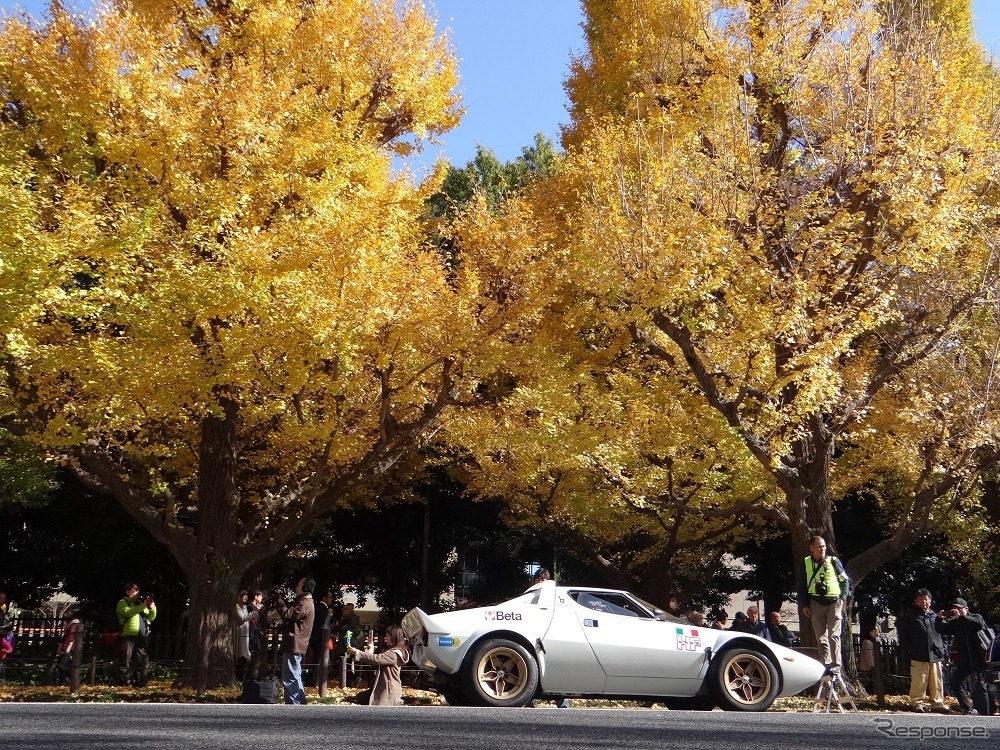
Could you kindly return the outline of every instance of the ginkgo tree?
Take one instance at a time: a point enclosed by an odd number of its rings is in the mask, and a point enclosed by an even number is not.
[[[551,266],[545,248],[557,246],[543,216],[530,208],[559,198],[547,190],[554,182],[542,179],[528,188],[525,196],[511,196],[495,206],[483,200],[457,219],[451,239],[457,257],[488,274],[487,258],[503,257],[515,245],[537,251],[518,258],[532,267],[549,270],[566,285],[536,329],[516,342],[517,357],[506,363],[509,395],[486,414],[455,414],[448,420],[448,443],[465,448],[453,465],[471,492],[505,499],[507,522],[524,527],[588,562],[609,584],[633,590],[664,606],[671,591],[695,592],[705,584],[736,539],[753,531],[754,524],[729,513],[712,516],[719,503],[754,507],[773,490],[760,466],[741,453],[739,438],[656,360],[649,358],[632,342],[628,327],[616,330],[577,283]],[[496,266],[484,284],[498,296],[522,293],[523,285],[510,272],[516,264]],[[482,430],[483,420],[496,423],[493,430]]]
[[[573,119],[563,136],[568,151],[557,175],[507,214],[504,239],[487,240],[483,211],[464,218],[467,251],[499,242],[564,280],[561,340],[577,339],[609,368],[634,366],[606,355],[622,348],[621,335],[662,371],[650,386],[697,399],[722,421],[739,446],[731,467],[752,460],[767,479],[740,499],[720,496],[700,509],[706,519],[757,513],[778,521],[791,532],[796,560],[806,556],[808,532],[818,530],[834,541],[831,508],[837,495],[892,466],[909,485],[905,505],[882,508],[888,537],[850,562],[848,571],[859,581],[949,513],[961,512],[981,473],[1000,461],[1000,401],[997,397],[998,351],[997,154],[998,80],[973,36],[969,0],[673,0],[595,0],[585,2],[587,53],[575,61],[568,85]],[[655,414],[663,395],[636,387],[615,397],[645,401]]]
[[[755,532],[754,524],[732,514],[713,519],[707,512],[723,501],[734,505],[770,491],[763,472],[750,461],[739,462],[739,444],[716,416],[690,404],[676,389],[656,387],[657,375],[637,363],[631,371],[595,367],[591,369],[580,368],[522,382],[512,395],[491,413],[500,427],[487,435],[459,416],[449,419],[449,436],[453,445],[467,438],[475,464],[462,475],[471,491],[505,499],[507,522],[530,530],[590,564],[611,585],[631,590],[653,602],[666,604],[672,591],[689,596],[703,589],[737,540]]]
[[[232,679],[232,600],[243,574],[333,507],[373,499],[373,481],[439,430],[442,413],[489,397],[488,375],[503,357],[504,334],[519,315],[510,305],[486,307],[471,263],[459,275],[445,268],[437,251],[423,247],[421,214],[441,175],[420,184],[393,169],[390,159],[455,126],[460,114],[454,53],[421,3],[380,0],[248,0],[244,2],[136,0],[103,4],[92,18],[75,18],[54,2],[44,23],[8,17],[0,34],[0,199],[5,217],[0,235],[0,355],[9,410],[4,423],[49,452],[92,487],[111,494],[172,552],[189,578],[191,593],[185,678],[200,689]]]

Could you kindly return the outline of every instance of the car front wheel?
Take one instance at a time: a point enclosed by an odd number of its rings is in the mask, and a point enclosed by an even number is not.
[[[518,643],[505,639],[486,639],[471,654],[466,664],[464,676],[464,694],[480,705],[497,707],[524,706],[532,700],[538,686],[538,667],[534,655]]]
[[[754,650],[737,648],[727,651],[716,657],[713,674],[715,692],[721,707],[726,710],[741,711],[763,711],[770,707],[777,695],[779,686],[777,670],[765,655]]]

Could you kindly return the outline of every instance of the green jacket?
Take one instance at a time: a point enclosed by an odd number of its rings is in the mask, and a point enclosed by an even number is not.
[[[118,620],[122,627],[120,635],[124,637],[134,637],[140,635],[140,617],[145,617],[147,623],[156,619],[156,608],[155,603],[147,608],[144,601],[135,603],[127,597],[123,597],[118,603],[116,609]],[[149,630],[147,626],[147,635]]]

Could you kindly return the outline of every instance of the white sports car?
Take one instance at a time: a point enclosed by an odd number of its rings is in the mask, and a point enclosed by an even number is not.
[[[744,633],[717,630],[666,621],[666,613],[624,591],[582,587],[564,587],[547,580],[528,589],[524,594],[494,606],[429,615],[418,608],[408,612],[402,626],[412,645],[413,662],[422,668],[426,683],[443,694],[450,703],[495,706],[523,706],[540,696],[594,696],[660,700],[674,706],[706,706],[716,704],[727,710],[765,711],[779,695],[793,695],[817,683],[824,675],[824,665],[810,657]]]

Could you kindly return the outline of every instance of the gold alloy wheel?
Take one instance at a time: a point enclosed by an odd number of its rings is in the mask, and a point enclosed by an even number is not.
[[[495,700],[507,700],[515,697],[522,692],[527,682],[529,673],[528,666],[521,654],[507,647],[497,647],[489,650],[481,657],[477,666],[477,679],[484,694]]]
[[[741,653],[733,658],[725,667],[725,688],[733,700],[742,705],[751,706],[758,704],[769,695],[772,685],[772,679],[770,671],[763,657],[750,653]]]

